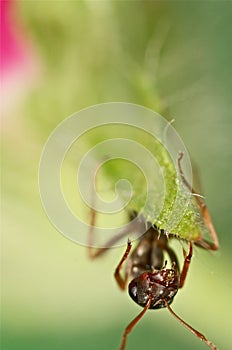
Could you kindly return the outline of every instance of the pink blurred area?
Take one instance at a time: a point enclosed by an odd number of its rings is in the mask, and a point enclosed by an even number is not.
[[[20,17],[20,8],[21,2],[13,0],[1,0],[0,4],[1,6],[1,48],[0,46],[1,54],[0,68],[1,82],[1,115],[3,116],[7,114],[19,104],[25,96],[30,88],[35,84],[39,74],[39,64],[38,55],[35,49],[35,46],[29,34],[28,30],[24,26]]]

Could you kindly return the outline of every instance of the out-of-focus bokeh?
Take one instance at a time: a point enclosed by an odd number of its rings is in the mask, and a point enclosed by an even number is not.
[[[124,328],[140,310],[129,298],[126,293],[120,293],[113,278],[113,271],[124,249],[114,249],[98,261],[89,261],[84,247],[79,246],[61,236],[51,224],[42,208],[38,187],[38,166],[43,145],[55,126],[72,113],[94,104],[112,101],[122,101],[140,104],[160,112],[170,120],[175,119],[175,127],[182,137],[196,166],[197,182],[199,188],[198,176],[217,230],[221,245],[220,252],[212,253],[196,250],[191,268],[184,288],[178,293],[173,304],[174,310],[188,322],[208,336],[220,349],[229,350],[231,343],[230,330],[231,318],[231,280],[230,261],[232,245],[231,224],[231,139],[232,47],[231,36],[232,2],[121,1],[1,1],[1,75],[2,173],[3,258],[2,303],[2,350],[48,349],[118,349]],[[149,312],[129,336],[127,349],[155,348],[160,349],[203,349],[207,347],[174,320],[167,310]]]

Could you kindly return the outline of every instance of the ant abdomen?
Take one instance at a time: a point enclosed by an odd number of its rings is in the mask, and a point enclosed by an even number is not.
[[[166,307],[165,301],[170,305],[174,297],[178,290],[179,286],[179,275],[176,270],[170,269],[161,269],[163,270],[158,270],[153,273],[149,272],[144,272],[139,276],[132,280],[128,287],[129,294],[134,301],[138,304],[143,307],[147,304],[149,298],[152,300],[149,309],[157,309],[161,308]]]

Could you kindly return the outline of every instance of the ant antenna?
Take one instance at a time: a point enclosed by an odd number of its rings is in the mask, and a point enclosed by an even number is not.
[[[165,304],[169,312],[185,327],[191,332],[195,335],[207,345],[213,350],[217,350],[216,346],[210,341],[201,333],[192,327],[177,315],[172,309],[166,300],[164,299]]]
[[[131,332],[134,327],[140,320],[149,308],[151,304],[152,300],[152,297],[150,296],[144,308],[143,308],[142,312],[139,313],[126,328],[123,335],[121,345],[120,350],[124,350],[126,345],[127,335]]]

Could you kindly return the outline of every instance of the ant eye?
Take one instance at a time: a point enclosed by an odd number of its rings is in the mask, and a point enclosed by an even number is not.
[[[133,286],[131,290],[131,294],[135,295],[133,296],[136,297],[137,295],[137,286]]]
[[[135,283],[130,283],[129,288],[129,294],[133,300],[137,302],[137,292],[138,290],[137,283],[133,282]]]
[[[132,281],[129,285],[128,287],[128,291],[131,298],[138,304],[143,307],[145,306],[148,300],[150,293],[149,285],[147,282],[147,273],[145,274],[143,274],[133,280]]]

